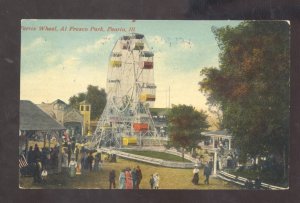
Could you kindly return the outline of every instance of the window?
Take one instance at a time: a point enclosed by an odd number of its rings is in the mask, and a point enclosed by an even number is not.
[[[83,111],[84,111],[84,106],[80,106],[80,110]]]
[[[89,106],[86,106],[86,111],[89,111]]]

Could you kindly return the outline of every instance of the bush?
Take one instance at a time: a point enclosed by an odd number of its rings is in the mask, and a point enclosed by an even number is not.
[[[167,149],[170,149],[172,147],[170,143],[168,141],[167,144],[166,144],[163,146]]]

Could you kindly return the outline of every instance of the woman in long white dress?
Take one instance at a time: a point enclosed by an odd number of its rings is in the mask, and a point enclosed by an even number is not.
[[[68,155],[63,149],[62,153],[61,164],[62,169],[64,173],[67,172],[68,168]]]
[[[72,161],[71,159],[69,166],[69,171],[70,177],[74,177],[76,173],[77,163],[78,162],[76,162],[74,157],[72,157]]]
[[[125,170],[123,170],[120,172],[119,179],[119,189],[126,189],[125,185],[126,183]]]
[[[195,165],[195,168],[193,170],[193,179],[192,180],[193,184],[198,185],[199,183],[199,170],[197,165]]]
[[[154,177],[154,189],[159,189],[160,178],[158,173],[155,173],[153,179]]]

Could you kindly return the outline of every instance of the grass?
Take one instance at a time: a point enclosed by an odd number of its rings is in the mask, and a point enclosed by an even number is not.
[[[191,183],[192,177],[192,169],[179,169],[167,168],[156,166],[151,165],[143,163],[139,163],[134,161],[118,158],[116,163],[103,162],[103,169],[99,172],[90,172],[84,173],[73,178],[70,178],[68,175],[64,174],[49,175],[47,183],[43,184],[33,184],[33,178],[29,177],[21,177],[19,182],[21,188],[34,188],[57,189],[108,189],[108,175],[110,170],[112,169],[116,170],[116,184],[118,187],[118,179],[120,170],[129,167],[133,168],[139,165],[142,171],[143,177],[140,187],[142,189],[150,189],[149,181],[150,175],[157,172],[160,176],[160,189],[180,189],[199,190],[203,190],[226,189],[224,190],[241,189],[236,185],[232,184],[217,178],[210,178],[210,185],[204,185],[204,181],[203,170],[200,170],[200,185],[194,185]]]
[[[192,162],[186,159],[183,160],[182,157],[181,157],[174,155],[163,152],[151,151],[145,151],[131,150],[127,150],[125,149],[121,151],[137,155],[145,156],[153,158],[156,158],[168,161],[183,162]]]

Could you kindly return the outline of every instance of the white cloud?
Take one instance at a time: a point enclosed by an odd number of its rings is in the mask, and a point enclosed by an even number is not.
[[[154,36],[151,36],[147,37],[147,41],[148,41],[150,46],[155,48],[157,49],[153,51],[157,51],[168,50],[168,52],[182,52],[191,51],[195,50],[195,44],[190,40],[185,39],[181,38],[173,38],[175,39],[169,38],[165,39],[157,35]]]
[[[60,55],[59,55],[55,53],[52,54],[47,56],[44,61],[45,61],[46,64],[53,64],[58,62],[60,58]]]
[[[179,47],[182,51],[182,49],[185,50],[192,50],[194,47],[195,46],[193,42],[189,40],[183,40],[179,42]]]
[[[37,38],[32,42],[28,45],[26,46],[22,46],[21,49],[22,53],[23,53],[30,50],[35,49],[45,44],[46,40],[42,37],[39,37]]]
[[[80,52],[90,52],[101,47],[104,44],[108,42],[112,39],[113,35],[109,35],[91,44],[77,49],[67,54],[54,53],[50,53],[41,60],[46,64],[45,69],[40,70],[26,74],[21,75],[20,99],[29,99],[35,103],[47,102],[51,102],[57,99],[61,99],[67,102],[71,96],[80,92],[85,92],[87,87],[89,84],[97,86],[100,88],[105,88],[106,84],[106,66],[102,68],[100,62],[90,64],[85,62],[84,58]],[[25,51],[39,46],[43,44],[45,40],[42,38],[38,38],[25,48]],[[23,49],[21,54],[24,54]]]
[[[164,45],[166,44],[166,40],[160,36],[156,35],[155,36],[151,36],[147,37],[147,41],[150,42],[151,45],[155,44],[156,45]]]
[[[32,101],[35,103],[47,102],[51,102],[57,99],[61,99],[68,102],[69,97],[80,92],[85,92],[87,87],[89,84],[97,86],[100,88],[104,88],[106,84],[106,68],[98,67],[98,64],[93,66],[89,65],[82,66],[79,59],[71,56],[64,59],[61,64],[57,65],[50,69],[47,69],[29,74],[21,75],[21,84],[20,99],[27,99]]]
[[[81,62],[79,57],[68,57],[70,58],[66,58],[61,65],[65,68],[74,68],[78,65],[81,63],[79,62]]]
[[[29,99],[36,103],[47,102],[51,102],[59,98],[67,102],[68,102],[69,97],[80,92],[84,92],[89,84],[96,85],[104,89],[106,85],[107,67],[100,67],[100,63],[93,66],[89,65],[83,65],[79,58],[71,56],[65,58],[62,62],[51,69],[24,75],[21,76],[21,99]],[[169,53],[163,52],[156,53],[156,60],[154,72],[155,81],[157,88],[155,107],[164,107],[168,106],[169,93],[168,90],[170,86],[170,104],[185,104],[194,106],[198,109],[207,109],[205,104],[207,99],[198,91],[198,83],[200,79],[199,70],[193,70],[189,72],[180,73],[167,67],[166,57],[167,59]]]
[[[84,92],[89,84],[95,85],[105,89],[107,72],[106,64],[102,68],[100,62],[88,65],[81,54],[86,52],[90,53],[94,52],[104,45],[112,40],[113,35],[109,35],[98,40],[93,43],[79,48],[70,53],[66,56],[56,53],[46,56],[44,60],[51,69],[32,73],[21,76],[21,99],[29,99],[36,103],[47,102],[51,102],[59,98],[67,102],[69,97],[80,92]],[[155,81],[157,88],[155,107],[167,107],[169,94],[168,90],[170,86],[170,104],[185,104],[194,106],[198,109],[207,109],[205,104],[207,99],[198,91],[198,83],[200,79],[199,73],[200,69],[191,71],[190,72],[177,70],[171,60],[175,57],[182,57],[182,54],[189,54],[189,50],[195,50],[192,42],[185,40],[180,40],[170,46],[168,41],[161,37],[157,36],[153,36],[147,39],[151,44],[155,43],[160,49],[155,51],[154,66]],[[40,39],[35,41],[31,46],[37,46],[44,41]]]
[[[88,45],[77,48],[76,51],[79,53],[89,53],[97,51],[101,46],[105,46],[104,45],[112,40],[114,36],[113,34],[110,34],[96,41],[92,44],[88,44]]]
[[[38,38],[34,41],[33,42],[31,45],[32,47],[36,47],[43,44],[44,42],[45,44],[45,39],[41,37]]]

